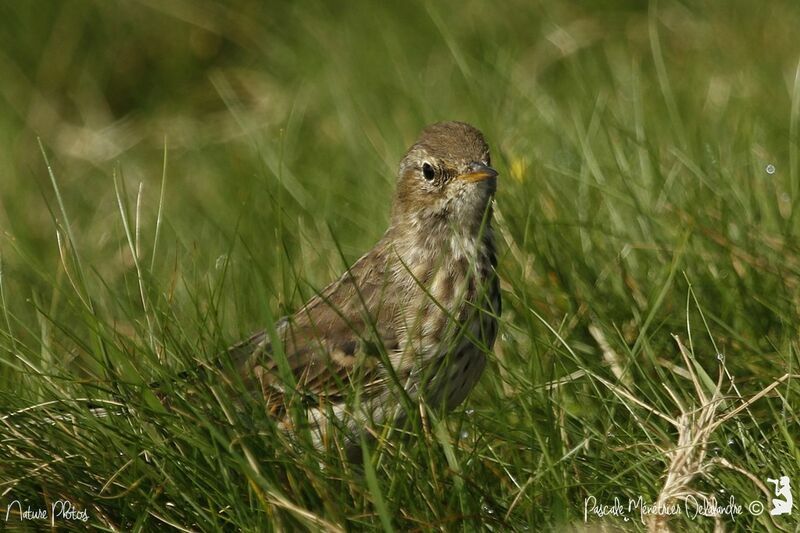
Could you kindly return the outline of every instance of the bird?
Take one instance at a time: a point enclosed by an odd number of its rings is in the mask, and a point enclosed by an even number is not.
[[[498,172],[491,165],[489,147],[482,132],[465,122],[449,121],[427,125],[400,161],[389,226],[376,245],[291,315],[283,318],[272,328],[257,332],[226,350],[226,365],[236,371],[244,384],[259,397],[280,428],[293,433],[298,422],[292,402],[301,402],[302,424],[311,430],[315,445],[321,448],[330,440],[330,427],[343,427],[348,448],[360,448],[358,437],[366,428],[386,424],[397,426],[407,415],[408,405],[426,404],[445,413],[462,403],[481,376],[497,336],[501,302],[492,219]]]

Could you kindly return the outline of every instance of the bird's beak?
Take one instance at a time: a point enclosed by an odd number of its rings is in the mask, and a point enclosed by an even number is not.
[[[493,168],[482,163],[474,162],[469,165],[469,171],[457,177],[460,179],[469,182],[478,182],[498,176],[498,172]]]

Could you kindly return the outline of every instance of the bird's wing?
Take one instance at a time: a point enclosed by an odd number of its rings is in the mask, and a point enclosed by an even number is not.
[[[382,349],[388,354],[398,351],[400,342],[395,324],[399,295],[387,293],[390,284],[385,273],[385,261],[367,256],[360,260],[339,279],[324,289],[295,314],[282,320],[276,325],[276,332],[294,382],[294,388],[308,403],[315,404],[337,401],[354,387],[360,387],[362,394],[371,395],[387,377],[380,363]],[[287,384],[281,375],[278,357],[267,332],[263,331],[232,347],[228,352],[233,363],[246,383],[259,387],[272,411],[284,413]]]

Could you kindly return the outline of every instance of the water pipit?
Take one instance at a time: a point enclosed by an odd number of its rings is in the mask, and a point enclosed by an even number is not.
[[[289,431],[297,421],[288,405],[293,400],[299,402],[318,445],[325,442],[331,422],[346,429],[348,443],[368,425],[397,422],[404,417],[404,406],[422,401],[444,413],[462,402],[480,377],[495,340],[501,305],[491,221],[497,173],[490,165],[490,150],[481,132],[464,122],[443,122],[427,126],[400,162],[390,224],[380,241],[341,275],[292,315],[281,320],[273,331],[272,340],[278,339],[288,367],[282,370],[268,331],[261,331],[227,351],[243,381],[262,395],[269,411]]]

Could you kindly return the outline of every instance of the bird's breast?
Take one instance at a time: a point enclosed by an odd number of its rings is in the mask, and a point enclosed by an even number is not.
[[[485,329],[478,322],[491,320],[493,304],[486,296],[492,292],[494,276],[494,254],[491,238],[467,240],[453,236],[441,240],[437,253],[433,250],[408,256],[408,262],[401,261],[401,267],[405,272],[402,292],[404,302],[400,309],[398,329],[404,332],[402,346],[405,353],[413,352],[417,357],[436,358],[449,345],[451,350],[457,342],[454,337],[474,331],[478,334]],[[477,321],[474,327],[463,327],[471,321]]]

